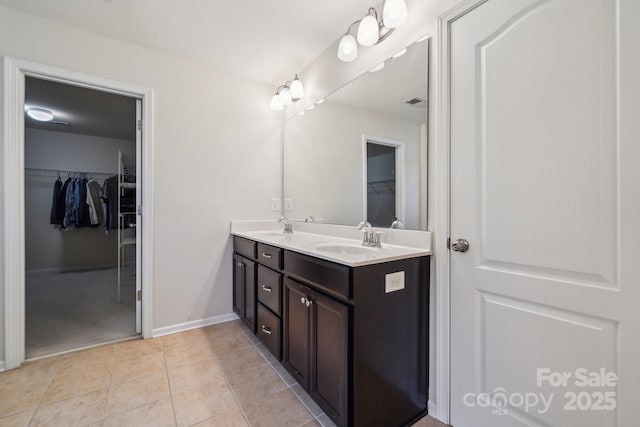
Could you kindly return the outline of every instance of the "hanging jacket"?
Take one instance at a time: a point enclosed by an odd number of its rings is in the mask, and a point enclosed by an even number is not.
[[[59,215],[58,202],[59,204],[60,193],[62,189],[63,184],[60,178],[58,177],[54,184],[52,203],[51,211],[50,216],[50,224],[61,225],[63,220],[63,215],[61,218]]]
[[[64,221],[66,210],[66,198],[68,187],[72,180],[71,178],[67,178],[64,183],[58,195],[58,198],[56,206],[57,210],[56,216],[60,219],[60,229],[64,228]]]
[[[100,196],[102,190],[99,183],[91,178],[87,183],[87,197],[86,201],[89,207],[89,211],[90,225],[95,226],[104,223],[104,213],[102,203]]]
[[[75,190],[76,180],[72,179],[69,183],[67,187],[65,203],[65,212],[63,224],[64,228],[75,225],[75,216],[76,212],[75,201]]]

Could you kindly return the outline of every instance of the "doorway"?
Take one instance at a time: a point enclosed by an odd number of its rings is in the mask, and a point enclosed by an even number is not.
[[[397,142],[364,136],[363,141],[363,220],[367,221],[375,227],[388,228],[397,226],[403,229],[404,217],[404,179],[405,173],[404,144]]]
[[[25,81],[24,178],[25,190],[25,357],[30,359],[133,337],[140,333],[139,307],[136,303],[137,279],[137,261],[136,202],[140,199],[139,180],[136,173],[141,140],[137,135],[137,115],[139,99],[131,97],[34,77],[26,76]]]
[[[137,198],[136,223],[136,296],[137,327],[145,338],[151,337],[153,328],[153,250],[153,234],[144,230],[153,230],[153,212],[152,208],[142,211],[145,206],[153,207],[153,125],[153,90],[148,88],[9,57],[0,57],[3,64],[3,116],[4,132],[2,141],[4,154],[3,173],[4,198],[3,202],[3,243],[2,252],[4,264],[4,312],[5,370],[19,367],[25,360],[25,274],[26,267],[25,252],[25,209],[24,205],[25,185],[24,153],[25,145],[25,81],[28,76],[130,97],[137,98],[136,115],[139,119],[136,124],[136,170],[141,183]]]

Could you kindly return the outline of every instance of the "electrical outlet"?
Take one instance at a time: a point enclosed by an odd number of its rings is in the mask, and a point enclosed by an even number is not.
[[[405,272],[403,271],[387,274],[385,276],[385,293],[395,292],[396,291],[401,290],[405,288]]]
[[[278,212],[280,211],[280,199],[278,198],[272,198],[271,201],[271,211]]]
[[[293,199],[285,199],[285,211],[288,212],[292,212],[293,210]]]

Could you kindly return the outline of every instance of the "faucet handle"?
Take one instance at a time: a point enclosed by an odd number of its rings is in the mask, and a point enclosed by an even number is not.
[[[371,242],[374,246],[379,247],[381,247],[381,239],[385,232],[381,231],[376,231],[374,235],[373,236],[373,241]]]

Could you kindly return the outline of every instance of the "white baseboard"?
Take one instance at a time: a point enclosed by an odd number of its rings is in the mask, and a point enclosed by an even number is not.
[[[0,361],[0,372],[6,371],[5,370],[5,361],[3,360],[4,361]]]
[[[438,419],[436,411],[436,405],[434,401],[430,399],[428,401],[428,415],[432,417]]]
[[[239,319],[239,317],[234,313],[229,313],[204,319],[186,322],[177,324],[154,329],[152,331],[152,337],[155,337],[172,334],[189,330],[226,322]]]

